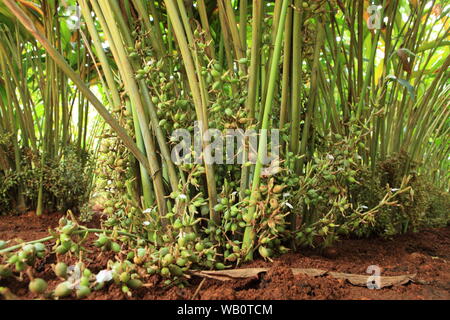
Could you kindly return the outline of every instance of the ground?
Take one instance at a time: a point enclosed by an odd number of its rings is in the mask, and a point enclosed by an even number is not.
[[[398,236],[392,239],[347,239],[340,242],[331,250],[321,253],[314,250],[302,250],[276,258],[273,262],[255,261],[241,268],[262,267],[271,268],[267,273],[247,280],[234,280],[226,282],[215,280],[193,277],[186,288],[165,287],[161,278],[157,274],[146,279],[147,286],[137,290],[131,299],[203,299],[223,299],[227,300],[242,299],[339,299],[384,299],[388,300],[407,299],[450,300],[450,227],[445,228],[424,230],[420,232]],[[326,276],[316,278],[292,274],[291,268],[316,268],[325,270],[364,275],[369,265],[376,265],[380,267],[382,276],[417,274],[413,283],[376,290],[355,286],[345,281]],[[48,214],[38,218],[32,212],[25,215],[0,217],[0,240],[10,240],[18,238],[29,241],[48,236],[48,227],[56,227],[61,214]],[[54,254],[50,254],[36,266],[35,277],[46,279],[51,290],[59,283],[50,266],[56,259]],[[16,279],[0,280],[0,287],[7,286],[19,299],[34,299],[38,297],[28,292],[28,282],[25,275],[23,283]],[[108,259],[113,258],[113,254],[102,252],[91,245],[87,265],[94,273],[103,270]],[[88,299],[129,299],[117,285],[112,284],[102,290],[93,292]],[[64,257],[66,262],[76,262],[75,257]],[[90,225],[98,226],[98,217]]]

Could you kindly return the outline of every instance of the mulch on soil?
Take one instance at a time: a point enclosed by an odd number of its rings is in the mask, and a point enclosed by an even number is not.
[[[302,250],[276,258],[273,263],[260,260],[241,266],[241,268],[270,268],[268,272],[254,278],[222,282],[217,280],[192,277],[187,288],[165,287],[160,276],[154,275],[146,279],[147,286],[134,292],[132,299],[165,300],[180,299],[189,300],[193,298],[205,300],[214,299],[228,300],[241,299],[268,299],[272,300],[287,299],[364,299],[423,299],[446,300],[450,299],[450,227],[446,227],[398,236],[392,239],[349,239],[340,241],[333,249],[322,252],[314,250]],[[369,265],[375,265],[381,267],[381,276],[392,276],[417,273],[414,283],[375,290],[355,286],[343,280],[336,279],[328,275],[316,278],[303,275],[293,275],[291,268],[314,268],[332,271],[364,275]],[[49,227],[56,227],[61,214],[47,214],[38,218],[31,212],[25,215],[0,217],[0,239],[5,240],[21,239],[27,241],[38,239],[47,236]],[[49,254],[38,266],[34,276],[48,281],[50,290],[60,283],[50,265],[56,261],[55,254]],[[105,268],[107,261],[114,258],[114,254],[103,252],[91,245],[86,264],[91,271],[97,272]],[[25,280],[21,282],[15,279],[0,280],[0,287],[7,287],[20,299],[33,299],[38,298],[28,291],[28,280],[25,275]],[[129,299],[117,285],[111,284],[102,290],[93,292],[88,299]],[[63,257],[66,263],[76,263],[76,257]],[[87,226],[94,227],[99,225],[98,217]],[[53,245],[47,242],[48,248]]]

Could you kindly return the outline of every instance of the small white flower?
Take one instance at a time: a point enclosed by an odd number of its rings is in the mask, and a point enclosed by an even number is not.
[[[110,270],[101,270],[96,276],[96,281],[99,283],[107,282],[111,280],[112,280],[113,276],[112,275],[112,271]]]
[[[291,209],[293,209],[293,207],[290,203],[286,202],[285,205]]]
[[[184,194],[181,194],[177,197],[181,200],[186,200],[187,198],[188,197]]]
[[[152,209],[150,208],[146,209],[142,212],[146,214],[153,212],[152,211]]]
[[[149,226],[150,224],[150,222],[148,221],[144,221],[143,224],[145,226]]]
[[[329,154],[328,153],[327,158],[328,160],[333,161],[335,159],[333,155]]]
[[[283,194],[283,198],[286,198],[291,196],[292,195],[288,192],[284,193]]]

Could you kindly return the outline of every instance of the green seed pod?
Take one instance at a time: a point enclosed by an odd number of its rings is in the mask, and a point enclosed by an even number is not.
[[[219,90],[221,86],[221,84],[222,84],[220,80],[219,80],[215,82],[214,82],[212,86],[212,90]]]
[[[334,194],[339,194],[340,192],[340,191],[337,187],[333,186],[331,187],[330,188],[330,192]]]
[[[80,279],[80,285],[89,287],[90,281],[88,277],[84,276]]]
[[[163,127],[167,124],[167,120],[165,119],[161,119],[159,122],[159,126],[162,127]]]
[[[191,232],[191,233],[186,234],[186,236],[185,236],[188,242],[189,241],[194,241],[196,238],[197,237],[195,233]]]
[[[65,282],[62,282],[64,283],[61,283],[55,288],[54,295],[57,297],[61,298],[66,297],[70,295],[72,291],[70,288],[70,287],[69,283]]]
[[[113,215],[115,210],[113,207],[108,207],[104,209],[103,212],[104,214],[109,215]]]
[[[27,252],[22,250],[22,252],[21,250],[18,254],[19,260],[23,261],[27,260],[30,256],[31,255]]]
[[[111,250],[116,253],[119,253],[121,249],[120,245],[116,242],[112,242],[111,245]]]
[[[12,276],[12,270],[6,266],[2,265],[0,265],[0,278],[6,278]]]
[[[130,280],[131,277],[129,273],[128,272],[124,272],[120,274],[119,279],[121,282],[126,283]]]
[[[242,217],[243,220],[247,223],[251,223],[252,219],[253,219],[253,215],[250,213],[245,213]]]
[[[61,245],[57,247],[55,251],[58,254],[62,255],[66,253],[70,250],[70,247],[66,248],[68,247]]]
[[[25,270],[26,266],[26,264],[25,263],[21,261],[17,261],[15,264],[15,267],[16,271],[21,272]]]
[[[179,218],[177,218],[174,223],[173,225],[174,229],[179,229],[183,227],[183,225]]]
[[[29,244],[25,245],[22,249],[22,251],[26,253],[28,255],[33,255],[35,252],[35,247],[33,245]]]
[[[135,52],[133,52],[129,54],[129,57],[133,59],[140,57],[139,56],[139,54]]]
[[[169,268],[165,267],[164,266],[161,270],[161,275],[164,277],[168,277],[170,276],[170,272]]]
[[[247,64],[248,63],[248,59],[246,58],[242,58],[237,61],[241,64]]]
[[[175,262],[175,259],[172,254],[168,253],[170,254],[167,254],[163,257],[162,262],[161,260],[163,266],[167,266]]]
[[[219,78],[221,75],[222,74],[218,71],[214,69],[211,70],[211,75],[215,78]]]
[[[19,262],[19,258],[17,254],[15,254],[11,256],[8,260],[8,264],[15,264],[18,260]]]
[[[182,250],[181,253],[181,257],[185,258],[189,258],[191,255],[191,253],[187,250]]]
[[[182,270],[179,266],[172,264],[168,266],[170,272],[173,276],[177,276],[179,277],[183,276],[183,272]]]
[[[56,264],[54,268],[55,275],[61,278],[66,278],[67,276],[67,265],[65,263],[61,262],[60,262]]]
[[[217,63],[213,65],[214,70],[215,70],[219,72],[223,71],[222,70],[222,66],[218,63]]]
[[[59,225],[60,227],[64,227],[68,222],[68,220],[64,217],[63,217],[59,219]],[[108,146],[104,145],[102,145],[102,147],[106,147],[107,150]]]
[[[71,252],[78,252],[79,250],[79,245],[75,243],[73,243],[70,249]]]
[[[76,295],[78,299],[83,299],[90,295],[91,293],[91,291],[89,287],[88,286],[80,285],[76,292]]]
[[[68,224],[64,226],[61,230],[62,233],[68,235],[70,235],[76,228],[76,226],[72,224]]]
[[[261,246],[260,246],[258,250],[261,256],[266,259],[266,258],[270,257],[270,253],[269,249],[265,248],[267,247]]]
[[[108,242],[109,238],[105,235],[100,235],[97,241],[97,242],[99,246],[103,246]]]
[[[180,257],[179,257],[176,262],[177,265],[181,267],[187,266],[186,265],[188,261],[187,260],[187,259]]]
[[[128,287],[125,285],[123,285],[121,289],[123,293],[128,294],[126,295],[130,295],[130,291]]]
[[[234,253],[230,254],[229,254],[226,259],[227,260],[233,262],[237,260],[238,256]]]
[[[159,250],[159,254],[162,258],[163,257],[169,253],[169,248],[165,247],[163,247]]]
[[[182,248],[186,246],[186,241],[185,237],[180,237],[182,238],[179,238],[177,242],[178,242],[178,245]]]
[[[357,181],[355,178],[350,176],[350,177],[347,178],[348,182],[351,183],[356,183]]]
[[[158,272],[158,267],[156,266],[152,266],[148,268],[147,269],[147,273],[150,275],[152,275],[156,274],[157,270]]]
[[[225,114],[230,117],[233,116],[234,113],[232,109],[228,108],[225,109]]]
[[[128,260],[132,261],[134,259],[135,255],[136,254],[132,251],[128,252],[127,256],[127,260]]]
[[[215,264],[216,269],[219,270],[223,270],[227,267],[222,263],[219,262]]]
[[[135,290],[141,288],[143,285],[142,281],[138,279],[131,279],[127,282],[127,286],[130,287],[130,288]]]
[[[201,251],[205,250],[204,249],[204,245],[201,243],[199,242],[195,244],[195,249],[200,252]]]
[[[38,278],[36,278],[29,283],[29,289],[32,293],[37,294],[41,294],[45,292],[48,286],[46,281],[42,279]]]
[[[38,243],[34,244],[34,245],[36,252],[41,252],[45,251],[46,248],[44,244],[42,243]]]

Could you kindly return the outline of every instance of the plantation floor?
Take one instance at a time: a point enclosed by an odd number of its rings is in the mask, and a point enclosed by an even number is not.
[[[310,250],[287,254],[270,262],[258,261],[242,266],[242,268],[264,267],[270,268],[268,272],[250,279],[224,282],[209,279],[204,281],[200,278],[194,277],[190,280],[190,286],[183,289],[176,287],[163,287],[161,278],[157,275],[144,279],[148,285],[134,293],[133,299],[193,299],[237,299],[450,299],[450,227],[426,230],[419,233],[397,236],[393,240],[373,239],[357,240],[353,239],[343,240],[333,249],[323,254]],[[381,276],[401,275],[418,273],[413,283],[376,290],[370,290],[364,287],[357,287],[345,281],[326,276],[316,278],[292,274],[291,268],[314,268],[347,273],[366,275],[366,268],[371,265],[381,266]],[[0,217],[0,240],[20,238],[26,240],[38,239],[47,236],[47,226],[55,227],[61,215],[57,214],[48,215],[38,218],[31,213],[26,215],[11,217]],[[49,255],[37,265],[35,275],[48,281],[51,290],[61,281],[56,279],[50,265],[55,262],[55,255]],[[20,300],[37,298],[27,290],[28,282],[25,275],[25,281],[21,282],[15,279],[11,279],[0,281],[0,286],[7,286]],[[102,253],[91,245],[88,258],[93,259],[86,265],[95,273],[105,268],[107,261],[113,257],[113,253]],[[118,286],[112,284],[100,291],[93,292],[89,299],[129,299],[123,294]],[[76,262],[75,257],[65,257],[66,262]],[[90,225],[99,226],[98,219]]]

